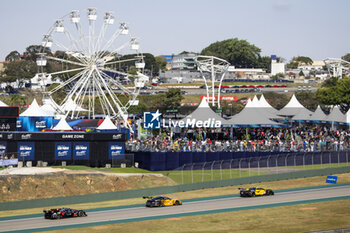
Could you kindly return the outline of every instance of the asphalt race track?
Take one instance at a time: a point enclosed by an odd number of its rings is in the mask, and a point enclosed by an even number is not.
[[[234,211],[238,209],[246,207],[263,208],[272,204],[283,205],[297,203],[301,201],[308,201],[324,199],[346,197],[350,197],[350,185],[343,186],[338,186],[313,189],[300,190],[285,192],[276,192],[274,196],[269,196],[250,198],[231,197],[227,198],[222,198],[207,200],[184,202],[182,206],[154,208],[138,207],[108,210],[91,212],[87,211],[88,217],[73,218],[57,220],[48,220],[41,217],[13,219],[0,221],[0,232],[11,231],[33,231],[50,230],[74,227],[82,227],[86,226],[118,223],[126,220],[131,221],[137,221],[155,218],[162,216],[162,218],[175,216],[200,214],[202,212],[206,214],[216,210],[223,210]]]

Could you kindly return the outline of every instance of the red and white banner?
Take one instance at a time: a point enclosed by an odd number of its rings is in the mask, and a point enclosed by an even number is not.
[[[238,101],[238,98],[235,96],[220,96],[220,100],[223,101]],[[213,97],[212,99],[212,95],[211,97],[210,95],[208,99],[207,96],[201,96],[201,101],[204,97],[207,101],[212,101]],[[214,99],[216,101],[218,100],[218,96],[215,96]]]

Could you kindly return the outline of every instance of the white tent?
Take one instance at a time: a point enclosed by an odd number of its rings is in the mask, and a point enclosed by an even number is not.
[[[320,106],[321,105],[318,105],[316,110],[311,116],[308,120],[315,122],[319,122],[326,121],[327,117],[327,116],[323,111]]]
[[[350,108],[345,115],[345,123],[348,125],[350,125]]]
[[[97,128],[99,130],[113,130],[117,129],[117,125],[116,127],[113,122],[111,120],[109,116],[107,115],[104,120]]]
[[[58,104],[52,99],[50,98],[46,98],[48,99],[43,99],[43,104],[40,108],[49,115],[51,116],[55,116],[59,115],[58,110],[60,109]]]
[[[200,104],[196,110],[189,115],[178,121],[182,121],[187,122],[188,119],[190,121],[195,120],[206,121],[210,119],[215,122],[216,121],[220,121],[221,123],[221,125],[230,125],[230,121],[226,120],[213,111],[206,100],[206,98],[203,98]]]
[[[346,121],[346,115],[341,112],[338,106],[334,106],[334,107],[331,111],[329,115],[326,117],[326,121],[332,122],[336,122],[345,123]]]
[[[277,115],[284,116],[294,116],[298,114],[312,114],[312,112],[305,108],[297,99],[294,94],[290,100],[287,105],[282,108],[282,109],[278,111]],[[301,111],[305,111],[304,113],[300,113]]]
[[[61,107],[61,109],[65,112],[71,111],[80,112],[85,112],[89,110],[84,109],[76,104],[72,99],[73,98],[69,98]]]
[[[259,107],[265,108],[270,110],[268,111],[277,112],[277,110],[270,105],[266,100],[263,94],[262,94],[259,100]]]
[[[66,121],[65,117],[62,117],[58,123],[52,130],[73,130]]]
[[[9,106],[0,100],[0,107],[7,107]]]
[[[41,109],[38,104],[36,100],[37,99],[34,99],[31,105],[21,114],[20,113],[21,118],[23,116],[34,117],[49,116],[49,114],[48,114]]]
[[[283,126],[269,119],[265,114],[267,114],[268,113],[263,113],[262,109],[260,108],[255,107],[253,102],[249,99],[246,105],[242,111],[235,115],[229,120],[232,125],[239,126],[263,127],[274,127]]]

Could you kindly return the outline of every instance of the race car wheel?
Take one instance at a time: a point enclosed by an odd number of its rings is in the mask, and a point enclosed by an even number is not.
[[[79,211],[78,213],[78,217],[82,217],[84,215],[82,211]]]
[[[270,195],[274,195],[274,192],[272,191],[270,191]]]
[[[177,201],[176,200],[175,205],[180,205],[180,203],[181,202]]]
[[[254,192],[250,195],[253,197],[255,197],[255,193]]]

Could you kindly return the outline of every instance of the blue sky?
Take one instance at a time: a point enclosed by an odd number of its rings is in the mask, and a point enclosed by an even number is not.
[[[102,11],[112,11],[120,18],[129,23],[132,30],[140,40],[143,52],[149,52],[155,55],[168,54],[176,54],[184,50],[198,52],[213,42],[234,38],[245,39],[262,49],[261,55],[275,54],[289,60],[294,56],[303,55],[318,60],[330,57],[340,57],[350,51],[350,34],[348,18],[350,7],[350,1],[342,0],[297,0],[293,1],[281,0],[247,0],[243,1],[227,0],[177,0],[173,1],[155,0],[66,0],[53,1],[43,0],[14,0],[8,1],[2,0],[1,4],[0,21],[0,61],[4,60],[7,54],[13,50],[17,50],[22,53],[26,47],[32,44],[40,44],[42,37],[48,30],[55,20],[75,9],[84,11],[87,7],[95,7]]]

